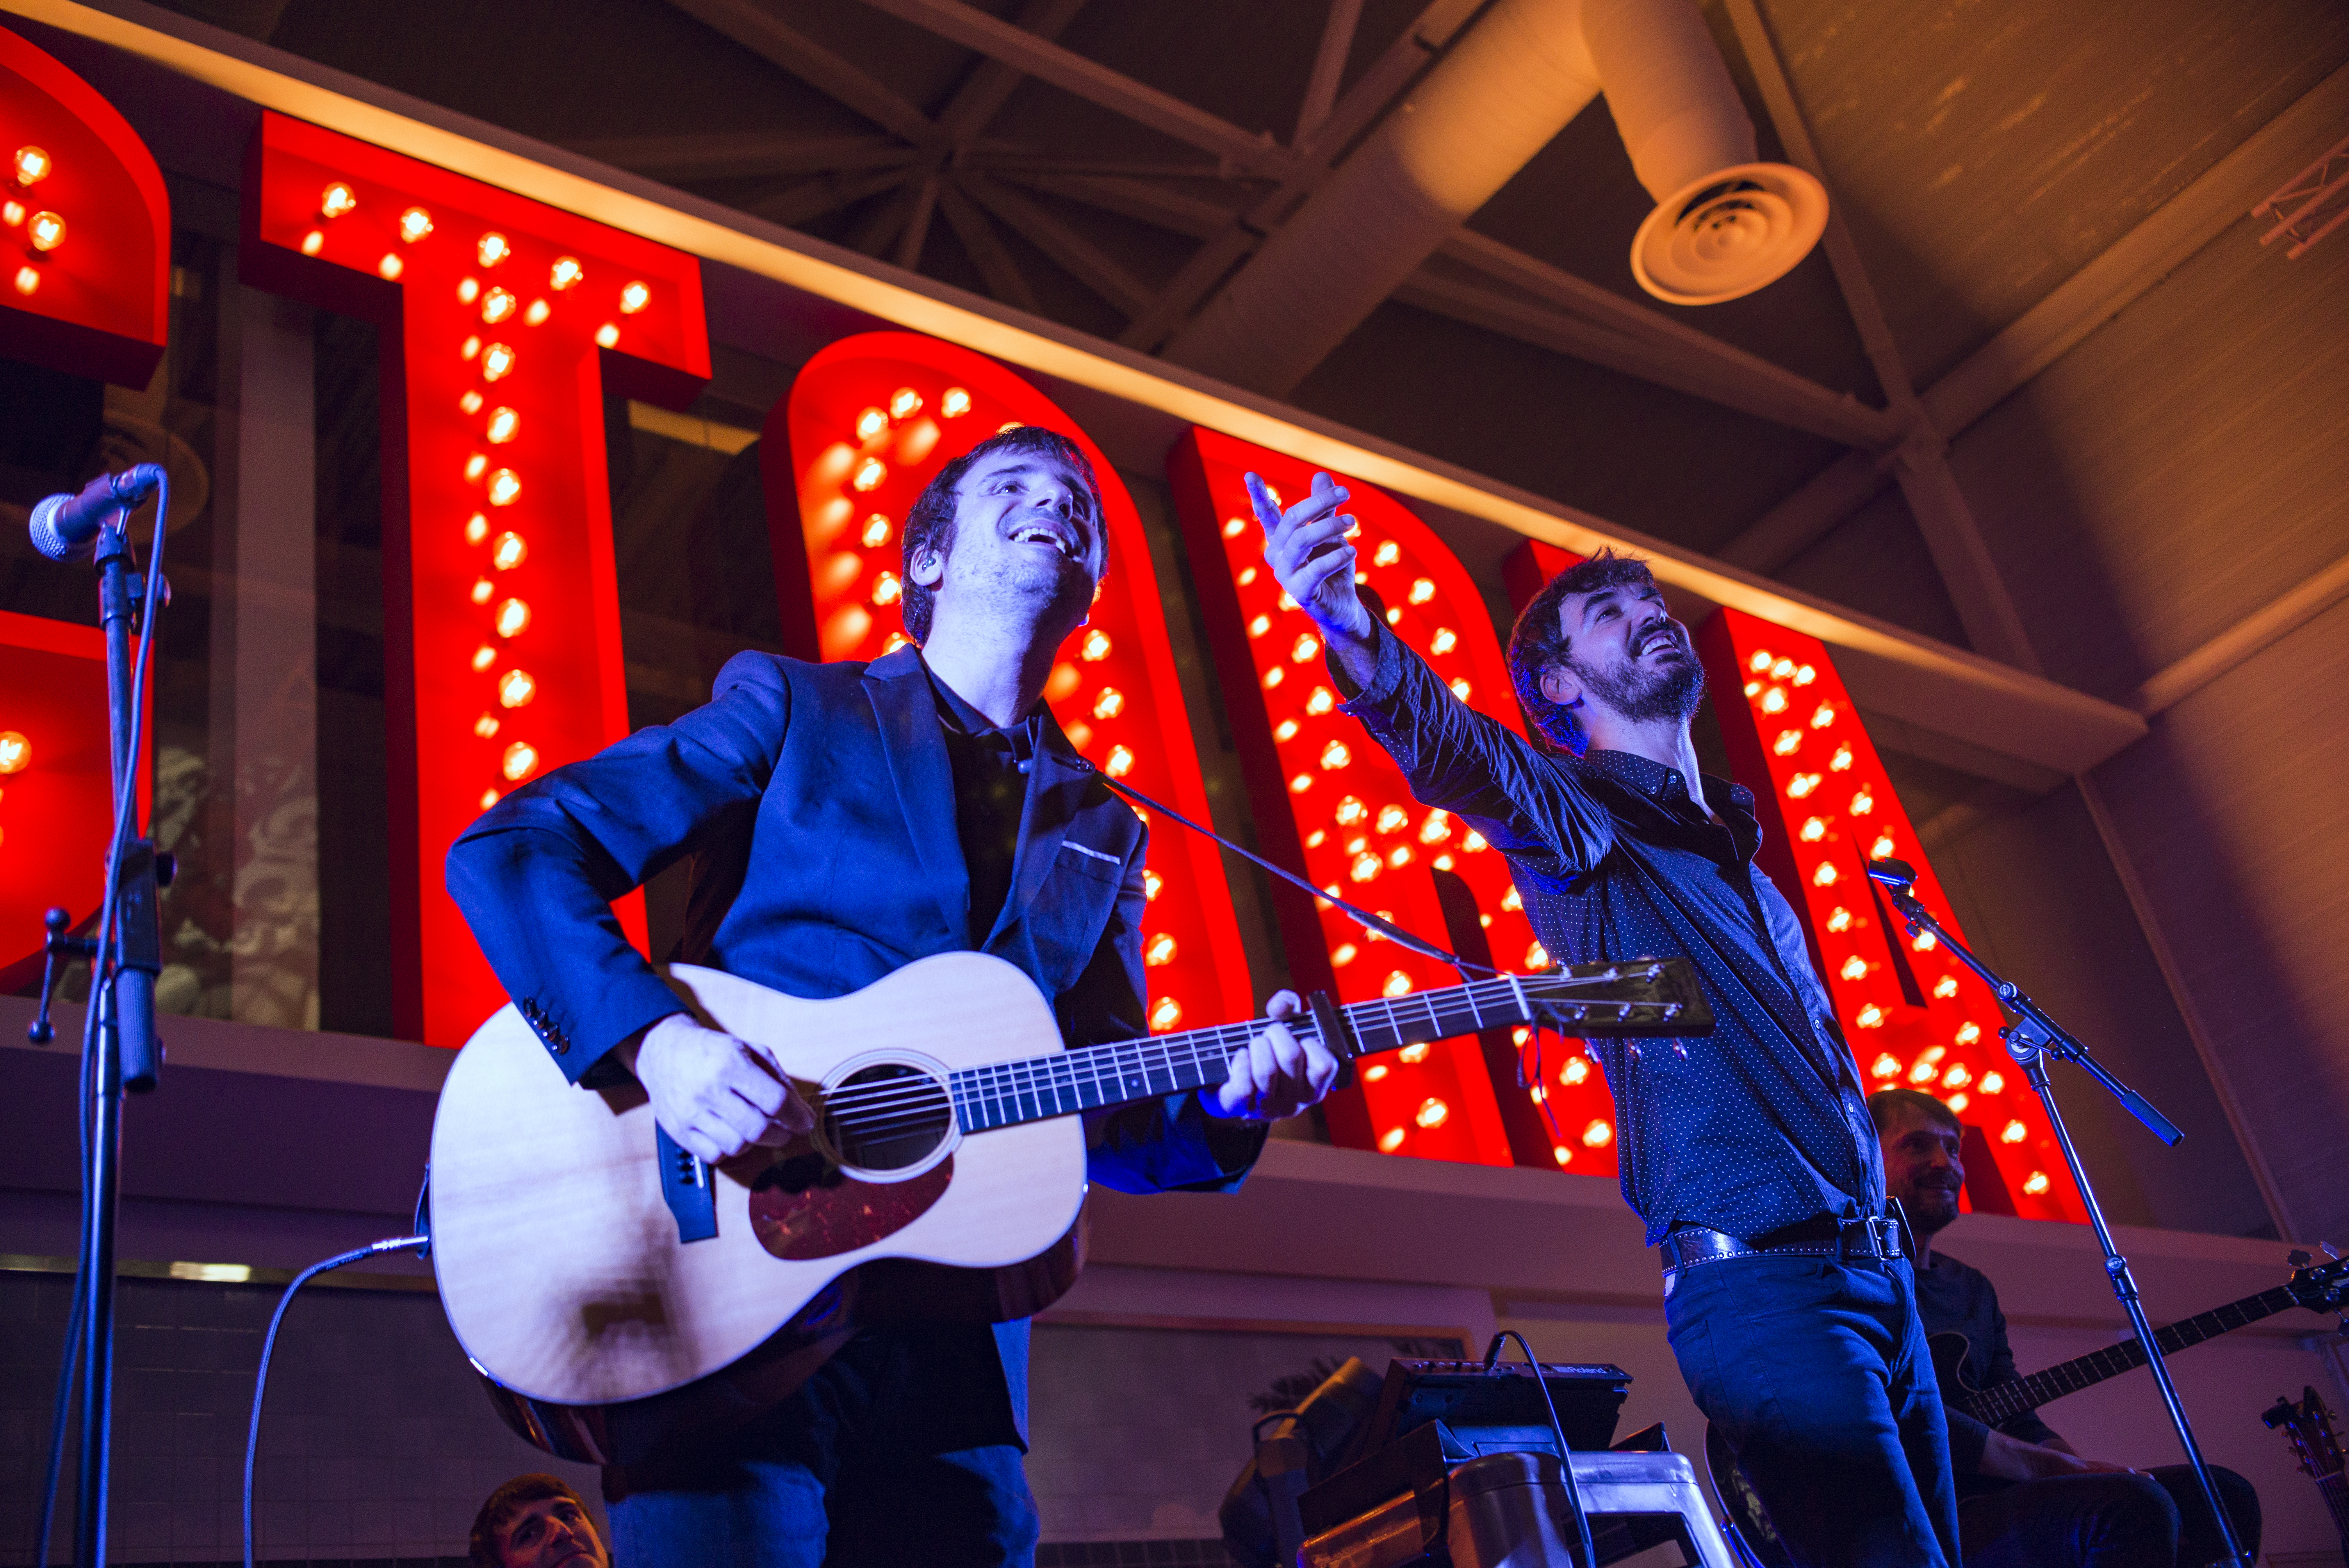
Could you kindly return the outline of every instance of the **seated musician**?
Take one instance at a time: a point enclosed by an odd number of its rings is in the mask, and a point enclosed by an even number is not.
[[[608,902],[688,854],[696,878],[679,956],[803,997],[842,996],[926,955],[978,949],[1013,963],[1039,985],[1071,1046],[1143,1036],[1143,825],[1075,752],[1040,697],[1061,645],[1083,621],[1108,562],[1098,483],[1081,450],[1056,433],[1024,427],[993,437],[941,469],[903,526],[905,646],[869,664],[814,664],[747,652],[726,665],[709,705],[515,790],[480,819],[450,851],[448,882],[500,978],[567,1078],[590,1088],[636,1078],[662,1127],[687,1150],[711,1161],[806,1131],[813,1118],[762,1047],[700,1026],[621,933]],[[1024,1323],[913,1323],[864,1330],[780,1407],[737,1430],[605,1476],[615,1548],[629,1565],[1002,1564],[1031,1562],[1040,1525],[1023,1472],[1029,1329]],[[1090,1180],[1123,1191],[1230,1189],[1257,1156],[1268,1123],[1317,1102],[1337,1076],[1331,1055],[1276,1024],[1234,1052],[1224,1085],[1096,1112],[1087,1126]],[[1298,999],[1282,992],[1271,1011],[1291,1016]]]
[[[532,1473],[512,1479],[496,1489],[481,1507],[471,1528],[469,1543],[471,1568],[611,1568],[611,1560],[581,1498],[568,1484],[552,1474]]]
[[[2093,1568],[2191,1568],[2224,1559],[2224,1548],[2190,1467],[2183,1464],[2142,1470],[2082,1456],[2031,1411],[1992,1428],[1961,1411],[1965,1392],[2014,1380],[2018,1377],[1994,1287],[1984,1274],[1932,1247],[1932,1238],[1956,1219],[1964,1174],[1959,1119],[1941,1101],[1917,1090],[1878,1090],[1868,1101],[1882,1146],[1889,1191],[1903,1203],[1914,1238],[1920,1313],[1928,1336],[1962,1335],[1968,1346],[1963,1382],[1940,1355],[1951,1460],[1960,1493],[1960,1529],[1964,1568],[2048,1568],[2069,1563]],[[2214,1465],[2210,1471],[2240,1542],[2256,1560],[2261,1532],[2259,1498],[2248,1480]]]

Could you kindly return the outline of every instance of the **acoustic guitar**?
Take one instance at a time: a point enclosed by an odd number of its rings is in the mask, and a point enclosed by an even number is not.
[[[1983,1388],[1976,1386],[1971,1343],[1963,1334],[1947,1331],[1928,1336],[1946,1407],[1996,1427],[2020,1414],[2146,1364],[2145,1353],[2134,1337],[2031,1375]],[[2291,1274],[2283,1284],[2155,1330],[2154,1338],[2166,1356],[2294,1307],[2324,1313],[2340,1311],[2349,1293],[2349,1259],[2335,1258],[2318,1264],[2303,1251],[2290,1253]],[[1716,1498],[1750,1560],[1764,1568],[1782,1568],[1790,1562],[1763,1504],[1719,1429],[1708,1427],[1704,1447]]]
[[[807,1001],[708,967],[672,965],[667,978],[702,1022],[770,1048],[818,1119],[811,1135],[706,1167],[667,1138],[637,1084],[592,1091],[569,1085],[511,1004],[487,1021],[460,1052],[443,1086],[431,1140],[430,1233],[440,1297],[452,1329],[511,1427],[550,1454],[587,1462],[632,1463],[676,1439],[715,1433],[772,1407],[863,1325],[910,1320],[1004,1321],[1032,1315],[1064,1293],[1078,1273],[1087,1169],[1082,1112],[1221,1084],[1228,1057],[1263,1022],[1064,1049],[1049,1003],[1019,969],[988,954],[957,953],[921,959],[847,996]],[[1702,1036],[1713,1019],[1688,961],[1640,959],[1511,976],[1340,1007],[1321,995],[1289,1028],[1319,1039],[1341,1060],[1497,1026],[1539,1022],[1575,1036]]]

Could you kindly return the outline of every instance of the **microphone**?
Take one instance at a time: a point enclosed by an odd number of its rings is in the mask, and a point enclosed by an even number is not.
[[[1917,874],[1913,867],[1904,861],[1889,857],[1868,861],[1867,872],[1871,880],[1897,892],[1907,892],[1913,883]]]
[[[28,528],[32,543],[43,555],[56,562],[93,553],[97,537],[108,518],[138,503],[152,493],[166,478],[163,469],[154,464],[140,464],[119,474],[99,476],[78,493],[50,495],[35,505]]]

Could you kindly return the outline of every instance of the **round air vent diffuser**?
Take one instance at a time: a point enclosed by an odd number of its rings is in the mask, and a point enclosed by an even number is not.
[[[1753,293],[1781,277],[1807,254],[1824,232],[1828,199],[1821,183],[1806,172],[1786,165],[1757,162],[1727,168],[1700,177],[1661,203],[1640,226],[1630,256],[1634,275],[1645,291],[1669,303],[1686,305],[1718,304]]]

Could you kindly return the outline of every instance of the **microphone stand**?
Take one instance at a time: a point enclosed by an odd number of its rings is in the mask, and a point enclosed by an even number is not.
[[[113,1387],[115,1255],[123,1096],[156,1088],[160,1055],[154,1026],[154,985],[161,966],[157,889],[169,880],[171,864],[139,830],[138,785],[152,738],[143,733],[148,660],[162,593],[160,562],[168,490],[158,499],[154,544],[144,581],[134,573],[127,507],[103,522],[95,540],[101,625],[106,645],[114,824],[108,851],[104,901],[94,940],[86,943],[67,936],[63,911],[50,912],[43,990],[30,1037],[38,1045],[55,1037],[48,1013],[62,959],[87,953],[93,962],[89,999],[84,1021],[81,1103],[84,1195],[74,1333],[66,1347],[67,1385],[78,1359],[81,1377],[74,1561],[89,1568],[105,1563]],[[141,630],[135,659],[130,640],[135,612]]]
[[[2043,1105],[2103,1252],[2107,1278],[2130,1323],[2231,1563],[2252,1568],[2221,1502],[2146,1313],[2127,1260],[2118,1250],[2089,1177],[2057,1105],[2045,1065],[2049,1057],[2078,1065],[2161,1141],[2174,1148],[2183,1132],[2148,1101],[2113,1075],[2018,985],[2002,978],[1956,938],[1913,896],[1914,869],[1902,861],[1885,859],[1868,862],[1868,872],[1906,922],[1911,937],[1925,930],[1988,985],[2013,1020],[2000,1030],[2006,1047]]]

